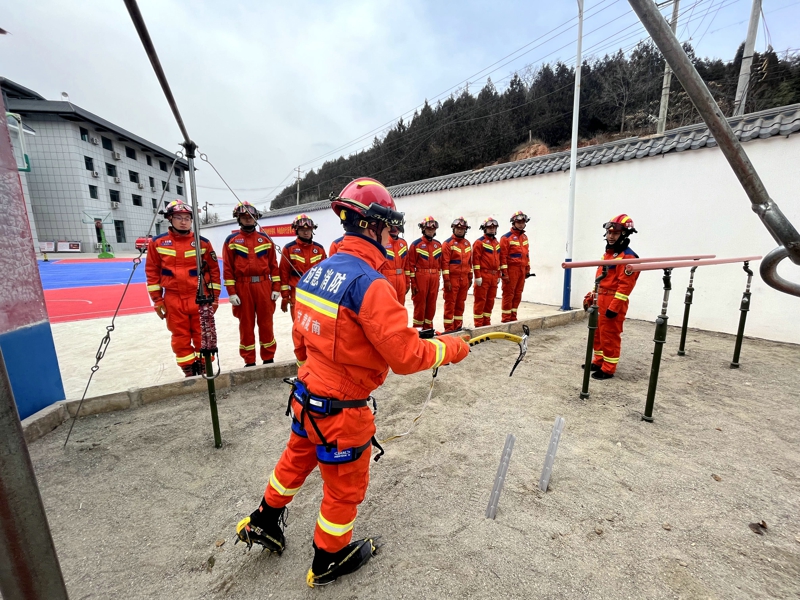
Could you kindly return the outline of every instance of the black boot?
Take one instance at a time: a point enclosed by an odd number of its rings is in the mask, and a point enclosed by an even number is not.
[[[262,364],[272,364],[274,363],[274,359],[270,359],[266,360],[263,360]]]
[[[594,373],[590,376],[594,379],[601,380],[609,379],[614,377],[614,374],[610,373],[600,370],[599,370]]]
[[[355,572],[369,561],[371,557],[375,555],[380,545],[376,543],[377,537],[363,539],[352,542],[342,549],[334,553],[328,552],[319,548],[314,544],[315,553],[311,568],[307,575],[307,584],[312,588],[334,582],[338,577]]]
[[[591,363],[590,366],[590,371],[592,372],[596,372],[601,370],[601,366]],[[585,369],[585,363],[581,365],[581,369]]]
[[[250,550],[254,543],[260,545],[265,549],[281,555],[285,547],[285,539],[283,531],[286,524],[287,507],[279,508],[270,507],[263,498],[259,508],[237,524],[237,539],[235,543],[242,540]]]
[[[251,367],[256,366],[256,363],[254,362],[252,363],[247,363],[243,366],[247,367]]]
[[[194,363],[189,363],[191,364],[187,364],[180,367],[181,369],[184,373],[185,377],[191,377],[196,375],[195,370]]]

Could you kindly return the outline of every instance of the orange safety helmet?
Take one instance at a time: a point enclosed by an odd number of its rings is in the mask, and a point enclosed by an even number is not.
[[[349,211],[363,217],[367,220],[374,220],[382,222],[389,226],[398,227],[404,224],[404,213],[398,211],[394,201],[386,187],[376,180],[365,177],[360,177],[347,184],[340,194],[331,200],[331,208],[338,215],[342,222],[347,221]]]
[[[530,219],[526,214],[521,211],[516,211],[512,216],[510,220],[511,223],[515,223],[513,222],[520,220],[524,220],[526,223],[530,221]]]
[[[169,219],[176,213],[188,213],[193,216],[192,208],[188,205],[181,199],[176,199],[168,204],[164,210],[160,211],[165,217],[165,218]]]
[[[634,227],[634,222],[628,215],[623,213],[614,217],[602,225],[605,230],[611,230],[620,232],[625,235],[629,235],[633,233],[637,233],[637,231]]]
[[[302,227],[307,227],[316,230],[318,226],[314,223],[312,219],[305,214],[299,214],[294,220],[291,226],[291,228],[295,231]]]
[[[451,229],[455,229],[457,227],[462,227],[468,230],[471,228],[463,217],[458,217],[453,221],[451,225]]]
[[[262,216],[259,210],[247,201],[241,201],[233,210],[233,217],[238,220],[239,215],[250,214],[256,221]]]
[[[423,218],[421,222],[418,225],[421,230],[423,230],[428,227],[432,227],[433,228],[438,229],[439,225],[435,218],[432,216],[428,216]]]
[[[483,221],[479,228],[484,231],[489,227],[499,227],[499,224],[497,220],[492,217],[489,217]]]

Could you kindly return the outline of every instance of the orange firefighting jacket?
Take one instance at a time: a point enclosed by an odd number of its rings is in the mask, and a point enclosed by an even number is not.
[[[622,265],[618,266],[610,266],[606,277],[600,283],[599,288],[599,293],[604,294],[613,294],[613,298],[607,309],[618,313],[628,306],[628,298],[634,287],[640,273],[635,271],[628,276],[625,272],[625,267]],[[628,247],[621,253],[614,253],[606,250],[601,260],[608,260],[638,258],[637,254]],[[599,277],[602,273],[602,267],[598,267],[595,277]]]
[[[463,274],[472,277],[472,267],[473,263],[472,252],[472,247],[469,241],[464,238],[457,238],[454,234],[442,244],[442,264],[444,281],[449,281],[451,275],[457,277]]]
[[[197,271],[194,233],[180,234],[170,227],[168,232],[152,238],[148,246],[146,265],[147,290],[153,302],[161,302],[164,290],[178,293],[184,296],[196,297],[197,291]],[[201,236],[201,253],[204,263],[205,280],[209,285],[216,299],[221,291],[219,266],[216,255],[209,241]]]
[[[365,399],[384,382],[390,367],[396,374],[409,374],[462,360],[470,351],[463,339],[452,337],[421,339],[416,331],[409,327],[406,309],[398,302],[396,291],[377,270],[386,260],[384,249],[375,241],[357,234],[349,234],[344,239],[338,253],[326,261],[313,267],[301,280],[296,289],[296,311],[293,333],[296,358],[306,362],[298,369],[298,376],[313,394],[342,400]],[[370,409],[361,408],[370,423],[364,423],[375,432]],[[342,448],[348,443],[334,435]]]
[[[500,254],[501,262],[500,269],[504,270],[511,266],[523,266],[527,274],[530,270],[530,265],[528,239],[525,233],[512,228],[509,232],[503,235],[500,240]]]
[[[379,271],[388,278],[391,283],[393,277],[405,277],[406,291],[410,285],[410,273],[406,266],[408,255],[408,243],[402,238],[398,238],[397,240],[391,239],[389,244],[384,247],[386,254],[386,263],[380,267]]]
[[[236,288],[237,280],[240,284],[244,281],[252,281],[253,276],[272,281],[272,291],[280,291],[280,274],[278,269],[277,256],[274,244],[271,238],[261,231],[245,232],[241,230],[230,235],[225,241],[223,251],[223,282],[229,295],[237,294]]]
[[[338,238],[331,243],[328,254],[329,257],[332,256],[337,253],[342,241],[344,237],[343,235],[342,237]]]
[[[409,247],[406,268],[409,272],[409,276],[413,280],[418,270],[432,270],[437,271],[441,276],[442,264],[442,248],[440,243],[435,239],[428,241],[424,236],[411,243]]]
[[[281,294],[284,299],[290,297],[290,290],[295,287],[301,276],[326,257],[325,251],[322,245],[314,241],[306,242],[298,238],[283,246],[280,267]]]
[[[497,276],[501,265],[500,256],[500,242],[494,237],[491,238],[485,235],[477,239],[473,245],[473,268],[475,277],[482,277],[482,271],[495,271]]]

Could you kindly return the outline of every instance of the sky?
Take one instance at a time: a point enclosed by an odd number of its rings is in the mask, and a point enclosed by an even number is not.
[[[577,39],[577,3],[568,0],[494,1],[353,0],[327,1],[209,1],[139,0],[139,5],[190,135],[240,197],[262,208],[295,177],[295,167],[306,173],[326,161],[367,147],[402,116],[407,120],[426,99],[432,104],[467,85],[477,93],[489,76],[501,92],[513,73],[558,60],[574,65]],[[71,102],[165,148],[177,150],[182,139],[122,0],[83,0],[77,4],[54,0],[0,0],[0,26],[10,34],[0,37],[0,74],[55,101],[66,91]],[[731,60],[745,35],[751,7],[750,0],[681,0],[678,38],[693,43],[697,55]],[[585,0],[584,59],[631,48],[647,36],[626,0]],[[763,0],[766,27],[761,24],[755,50],[762,51],[770,41],[776,51],[800,50],[800,0]],[[198,199],[213,203],[221,218],[227,218],[237,201],[212,170],[198,160]],[[661,11],[671,15],[671,5]]]

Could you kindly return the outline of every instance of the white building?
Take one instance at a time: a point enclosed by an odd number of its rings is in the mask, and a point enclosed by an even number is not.
[[[166,228],[157,212],[162,190],[168,188],[163,200],[186,199],[183,179],[187,164],[185,160],[178,160],[175,171],[169,181],[167,176],[175,155],[156,145],[67,101],[49,101],[37,93],[7,79],[0,77],[0,88],[7,111],[21,115],[24,125],[32,129],[36,135],[25,135],[26,152],[30,160],[30,172],[24,174],[24,192],[31,211],[33,236],[40,242],[80,242],[81,251],[93,252],[100,239],[99,231],[92,225],[84,222],[89,216],[106,217],[105,228],[107,240],[115,250],[133,250],[135,239],[147,232],[154,217],[156,222],[152,232],[159,233]]]

